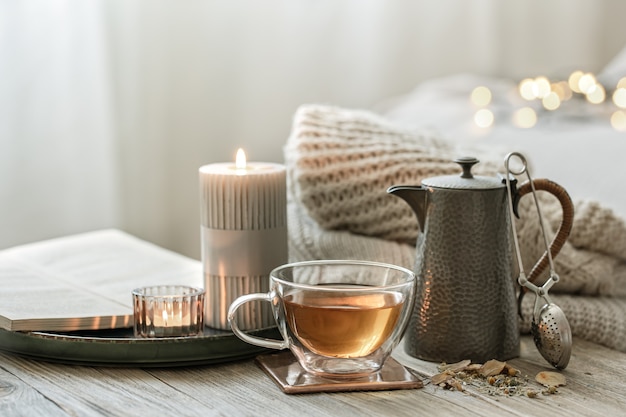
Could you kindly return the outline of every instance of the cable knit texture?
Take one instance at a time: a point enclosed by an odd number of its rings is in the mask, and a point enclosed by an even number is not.
[[[291,134],[285,148],[285,158],[288,166],[290,255],[292,260],[349,258],[382,261],[412,268],[415,258],[415,243],[419,230],[415,215],[405,202],[386,193],[390,185],[419,184],[423,178],[460,173],[459,166],[451,160],[461,156],[454,146],[430,134],[413,130],[394,124],[371,112],[316,105],[304,105],[296,112]],[[551,290],[552,298],[566,313],[574,335],[626,352],[626,227],[623,220],[596,201],[575,201],[576,212],[573,229],[569,239],[555,260],[555,268],[561,279]],[[526,195],[520,203],[521,218],[516,223],[525,268],[527,273],[545,250],[532,197]],[[549,234],[554,235],[561,218],[561,208],[556,199],[548,193],[537,192]],[[476,147],[475,154],[482,161],[472,169],[475,174],[492,175],[504,171],[503,155],[494,156],[490,150]],[[534,297],[531,293],[524,298],[521,330],[528,333]]]

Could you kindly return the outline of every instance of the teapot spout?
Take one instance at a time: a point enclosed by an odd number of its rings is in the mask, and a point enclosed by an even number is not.
[[[424,230],[426,210],[426,189],[421,186],[416,186],[400,185],[398,186],[392,186],[387,189],[387,192],[401,198],[408,203],[416,215],[420,230]]]

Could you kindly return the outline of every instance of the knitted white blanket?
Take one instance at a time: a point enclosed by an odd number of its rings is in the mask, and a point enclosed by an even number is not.
[[[290,256],[293,260],[318,259],[365,259],[398,264],[412,269],[415,257],[414,242],[419,231],[415,216],[406,203],[386,193],[388,186],[402,184],[419,184],[424,177],[459,173],[459,166],[451,161],[460,155],[454,147],[437,138],[396,125],[370,112],[307,104],[298,109],[285,150],[288,171]],[[555,268],[561,279],[551,290],[553,301],[563,309],[571,325],[573,335],[626,352],[626,227],[623,221],[597,202],[578,201],[573,229],[569,239],[555,260]],[[516,223],[525,266],[528,271],[545,250],[531,196],[523,198],[520,204],[521,219]],[[491,175],[504,171],[503,162],[504,155],[492,155],[490,150],[476,147],[474,156],[482,160],[474,169],[477,174]],[[560,222],[560,205],[550,194],[540,193],[542,211],[554,233]],[[523,301],[521,330],[529,333],[534,296],[530,293]]]

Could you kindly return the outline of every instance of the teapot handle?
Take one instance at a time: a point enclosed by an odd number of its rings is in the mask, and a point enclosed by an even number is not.
[[[554,259],[560,251],[569,236],[573,225],[574,215],[574,207],[571,198],[565,189],[557,183],[547,179],[534,179],[533,182],[535,190],[541,190],[546,191],[554,195],[558,200],[562,208],[562,218],[561,223],[555,236],[550,244],[550,253]],[[548,256],[546,251],[533,267],[528,276],[528,280],[531,282],[535,281],[548,265],[549,261]],[[531,182],[527,181],[519,186],[515,200],[516,208],[521,197],[532,192]],[[522,294],[527,291],[527,287],[522,287]]]

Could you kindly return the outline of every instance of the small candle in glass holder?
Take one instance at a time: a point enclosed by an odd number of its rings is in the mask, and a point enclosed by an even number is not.
[[[204,289],[177,285],[164,285],[138,288],[132,291],[134,311],[134,331],[135,337],[150,338],[193,336],[202,335],[204,326]]]

